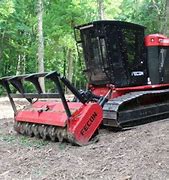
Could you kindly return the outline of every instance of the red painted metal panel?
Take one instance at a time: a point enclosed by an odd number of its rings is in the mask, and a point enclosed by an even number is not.
[[[30,107],[26,107],[28,108],[18,111],[18,112],[15,118],[16,121],[30,122],[32,123],[45,124],[59,126],[63,127],[66,125],[67,121],[67,116],[64,110],[64,108],[61,102],[49,102],[37,101]],[[71,112],[73,113],[83,105],[81,103],[71,102],[72,103],[68,103]]]
[[[72,134],[75,140],[80,144],[86,144],[90,139],[96,130],[97,130],[103,119],[103,110],[101,106],[99,104],[95,103],[88,103],[90,104],[83,105],[83,107],[76,112],[69,121],[68,126],[68,132]]]
[[[100,87],[96,86],[96,87],[94,86],[90,87],[92,92],[96,95],[100,95],[102,96],[106,95],[110,88],[112,88],[112,94],[110,99],[112,99],[125,94],[130,92],[137,91],[153,90],[158,89],[162,89],[169,88],[169,84],[158,84],[156,85],[151,85],[137,86],[131,87],[117,88],[108,86]]]
[[[82,104],[80,103],[72,102],[68,103],[69,107],[72,112],[72,116],[68,119],[64,110],[62,103],[52,102],[46,102],[38,101],[28,108],[20,111],[16,114],[15,120],[21,122],[29,122],[37,124],[43,124],[52,125],[60,127],[67,127],[68,134],[73,138],[76,143],[83,145],[87,143],[90,139],[96,130],[97,130],[103,119],[103,112],[102,108],[99,104],[95,103]]]
[[[150,46],[169,46],[169,38],[168,37],[161,34],[151,34],[145,37],[145,45],[149,47]]]

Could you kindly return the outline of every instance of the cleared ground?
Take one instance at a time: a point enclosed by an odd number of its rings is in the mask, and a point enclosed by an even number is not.
[[[169,180],[169,121],[168,119],[139,126],[133,128],[122,132],[114,132],[106,130],[100,130],[100,138],[99,142],[82,147],[72,146],[68,144],[53,143],[48,141],[43,141],[38,139],[21,136],[17,134],[13,131],[13,113],[7,98],[0,98],[0,179],[5,180],[16,180],[14,179],[22,180],[26,179],[33,180],[37,179],[40,180],[48,180],[52,179],[61,180],[65,179],[69,180],[74,179],[87,179],[91,180],[96,179],[113,180],[111,179],[124,180],[130,179],[135,180],[161,180]],[[18,102],[18,104],[23,104],[23,102]]]

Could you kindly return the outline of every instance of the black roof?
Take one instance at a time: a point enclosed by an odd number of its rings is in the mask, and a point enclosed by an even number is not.
[[[95,21],[85,24],[74,27],[77,29],[80,29],[84,27],[86,27],[85,29],[92,26],[108,25],[113,25],[123,27],[123,26],[125,27],[137,29],[145,29],[145,27],[141,25],[136,24],[129,22],[122,21],[108,20],[102,20],[98,21]]]

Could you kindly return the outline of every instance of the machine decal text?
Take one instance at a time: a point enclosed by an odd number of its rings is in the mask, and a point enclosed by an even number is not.
[[[91,116],[87,122],[81,130],[80,132],[82,136],[83,135],[84,135],[87,130],[88,132],[88,130],[92,124],[95,120],[97,116],[97,114],[95,111]]]

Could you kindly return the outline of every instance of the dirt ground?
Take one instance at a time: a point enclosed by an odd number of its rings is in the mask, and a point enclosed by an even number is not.
[[[96,179],[111,180],[113,179],[118,180],[169,180],[169,123],[168,119],[139,126],[130,129],[122,132],[116,132],[100,129],[100,138],[99,142],[82,147],[72,146],[68,144],[53,143],[48,141],[43,141],[39,139],[26,137],[16,134],[13,130],[13,113],[7,98],[0,98],[0,180],[37,180],[61,180],[68,179],[66,180],[77,179],[92,180]]]

